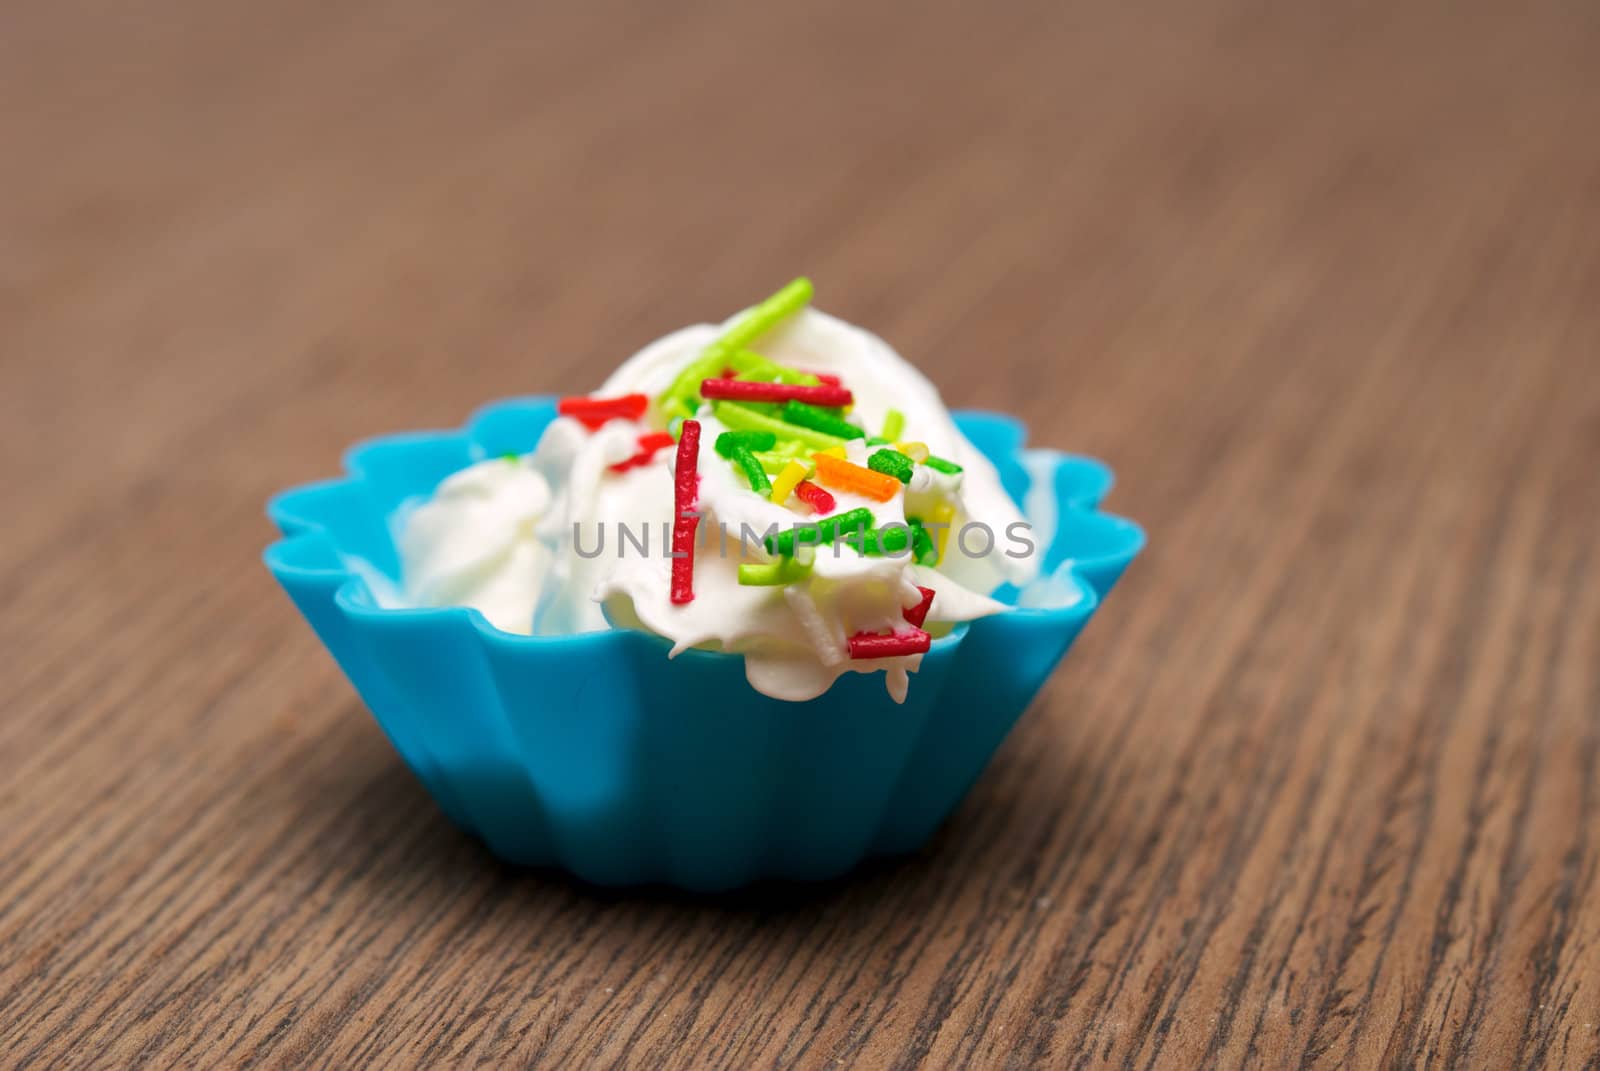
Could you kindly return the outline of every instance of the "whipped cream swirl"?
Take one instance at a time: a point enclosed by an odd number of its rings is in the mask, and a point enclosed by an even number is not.
[[[531,635],[558,635],[617,627],[641,628],[669,639],[674,653],[694,646],[743,656],[750,684],[767,695],[796,702],[822,694],[842,672],[884,672],[889,692],[902,701],[921,654],[852,660],[846,639],[857,632],[892,632],[926,587],[936,592],[924,627],[936,637],[959,623],[1007,609],[988,596],[1001,584],[1025,585],[1035,578],[1038,563],[1025,536],[1009,545],[1006,534],[1027,532],[1027,520],[1003,489],[993,465],[961,434],[932,384],[879,337],[808,307],[761,338],[760,352],[781,365],[840,376],[855,398],[848,418],[869,430],[881,427],[890,408],[904,414],[907,437],[963,469],[950,475],[919,464],[903,493],[884,503],[835,489],[836,514],[866,505],[879,528],[903,523],[935,500],[954,506],[944,554],[936,567],[916,563],[910,555],[864,555],[846,539],[816,547],[809,574],[783,586],[739,584],[738,565],[769,560],[758,534],[810,519],[757,493],[712,446],[724,428],[709,405],[701,408],[699,531],[692,603],[675,606],[669,598],[674,449],[662,449],[646,463],[615,472],[612,466],[633,456],[647,424],[616,418],[593,431],[572,417],[557,417],[531,455],[483,461],[444,480],[432,497],[395,518],[402,571],[398,601],[407,606],[475,606],[498,629]],[[595,392],[596,396],[658,395],[729,326],[698,325],[679,330],[651,344],[617,369]],[[969,554],[954,534],[970,522],[986,528],[986,552]],[[847,459],[863,466],[871,447],[852,439]]]

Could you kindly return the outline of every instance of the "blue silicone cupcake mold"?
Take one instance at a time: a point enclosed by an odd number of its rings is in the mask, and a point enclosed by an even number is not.
[[[556,411],[553,398],[526,398],[489,405],[461,431],[393,435],[357,447],[346,457],[347,479],[298,487],[273,498],[267,511],[286,537],[266,550],[265,562],[351,681],[396,749],[449,817],[510,863],[561,868],[601,885],[660,883],[709,892],[763,879],[821,880],[841,874],[868,856],[910,852],[921,846],[954,808],[1145,540],[1139,526],[1097,510],[1112,481],[1110,471],[1096,460],[1034,451],[1024,464],[1024,426],[1005,416],[974,412],[955,414],[966,436],[997,465],[1008,493],[1022,502],[1035,472],[1053,479],[1059,507],[1054,537],[1043,553],[1065,605],[1020,609],[974,622],[933,643],[902,705],[889,699],[880,674],[846,674],[819,700],[789,704],[751,689],[738,656],[693,650],[668,660],[668,642],[646,633],[616,630],[561,637],[520,637],[496,629],[474,609],[383,609],[350,563],[357,558],[393,578],[399,571],[388,520],[403,502],[429,493],[446,475],[486,457],[531,451]],[[1020,593],[1006,589],[996,596],[1013,603]]]

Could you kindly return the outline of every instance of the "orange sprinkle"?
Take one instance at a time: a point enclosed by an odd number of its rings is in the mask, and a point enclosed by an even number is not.
[[[896,477],[875,471],[826,454],[820,453],[813,455],[817,465],[817,479],[823,484],[836,490],[858,493],[877,501],[888,501],[900,492],[902,485]]]

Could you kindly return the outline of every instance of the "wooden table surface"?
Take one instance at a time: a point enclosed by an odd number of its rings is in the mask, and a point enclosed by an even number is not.
[[[9,509],[0,531],[0,1065],[880,1066],[1600,1066],[1600,24],[1592,4],[1141,4],[737,5],[330,3],[94,5],[64,0],[0,11],[0,441]],[[334,472],[345,444],[387,430],[454,424],[497,395],[586,388],[635,347],[683,323],[717,318],[801,271],[817,280],[821,306],[876,329],[933,374],[954,404],[1018,412],[1045,442],[1109,459],[1122,478],[1109,506],[1144,523],[1152,542],[965,803],[925,852],[825,887],[767,889],[718,901],[602,890],[503,868],[435,811],[260,563],[271,491]]]

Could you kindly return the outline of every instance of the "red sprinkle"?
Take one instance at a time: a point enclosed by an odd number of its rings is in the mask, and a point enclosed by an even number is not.
[[[839,375],[817,371],[811,371],[807,374],[813,375],[824,384],[837,387],[842,385],[842,380]]]
[[[574,417],[591,430],[596,430],[609,420],[614,419],[638,420],[644,415],[649,403],[648,396],[637,393],[613,398],[598,398],[583,396],[561,398],[558,404],[559,415]]]
[[[913,628],[886,634],[864,632],[855,634],[848,639],[849,652],[852,659],[870,659],[926,653],[931,645],[931,636],[919,628]]]
[[[930,588],[918,586],[918,590],[923,594],[920,602],[911,608],[903,611],[905,620],[915,628],[922,629],[936,592]]]
[[[853,398],[851,392],[837,385],[795,385],[771,382],[751,382],[729,379],[706,379],[701,382],[700,393],[703,398],[763,402],[778,402],[793,400],[829,407],[851,405]]]
[[[638,452],[623,460],[608,466],[612,472],[623,472],[649,463],[660,449],[673,445],[672,436],[666,432],[653,432],[639,436],[637,442],[639,448]]]
[[[796,485],[794,494],[808,504],[819,515],[830,513],[836,508],[836,501],[829,491],[808,480],[802,480]]]
[[[698,520],[696,510],[698,498],[698,456],[701,426],[697,420],[687,419],[682,423],[678,445],[674,483],[674,499],[675,513],[672,535],[672,556],[670,600],[675,606],[693,602],[694,543]]]

